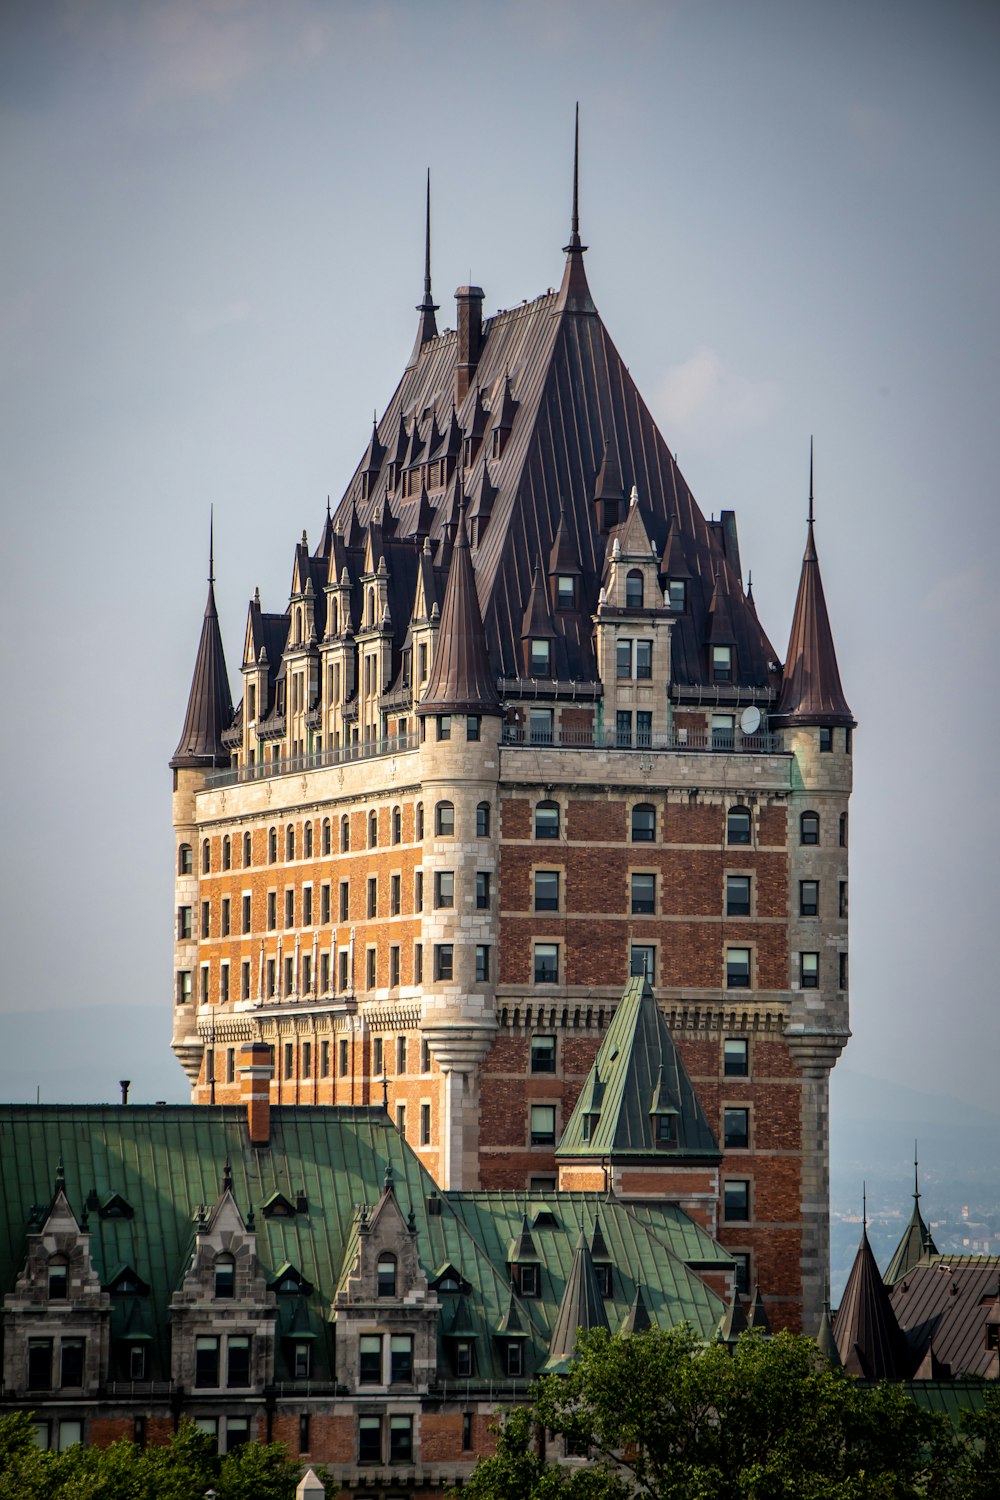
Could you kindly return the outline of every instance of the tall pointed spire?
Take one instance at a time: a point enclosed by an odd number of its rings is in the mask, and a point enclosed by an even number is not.
[[[232,721],[233,709],[214,592],[214,510],[210,522],[208,595],[182,734],[170,763],[172,769],[228,766],[230,757],[222,742],[222,734]]]
[[[437,328],[435,314],[439,306],[433,303],[431,284],[431,254],[430,185],[430,172],[428,167],[426,187],[424,280],[422,301],[416,308],[420,316],[415,344],[411,355],[410,364],[415,363],[424,344],[437,335]]]
[[[851,727],[855,722],[843,692],[817,555],[814,532],[813,450],[811,442],[807,538],[791,629],[780,698],[770,723],[775,728],[809,725]]]
[[[910,1361],[905,1337],[901,1331],[867,1237],[865,1194],[861,1242],[834,1321],[834,1336],[840,1359],[846,1372],[870,1380],[898,1380],[907,1378],[910,1373]]]
[[[923,1219],[919,1205],[920,1196],[918,1170],[917,1145],[915,1141],[914,1150],[914,1175],[913,1208],[910,1220],[899,1242],[883,1277],[886,1286],[891,1287],[908,1276],[919,1262],[927,1257],[938,1253],[929,1228]]]
[[[495,676],[490,666],[486,636],[480,611],[474,571],[465,523],[464,504],[459,504],[457,525],[432,665],[426,688],[417,713],[463,713],[500,715],[501,709],[496,690]],[[460,503],[461,469],[456,472],[456,489]]]
[[[579,230],[579,105],[577,102],[575,114],[571,231],[568,243],[563,247],[567,257],[565,269],[556,307],[557,311],[566,311],[580,313],[592,313],[596,311],[590,292],[583,263],[583,256],[587,248],[582,242]]]
[[[603,1299],[597,1280],[592,1257],[582,1229],[575,1248],[573,1260],[556,1317],[549,1348],[549,1355],[544,1367],[545,1373],[565,1373],[573,1359],[580,1332],[601,1328],[607,1330],[609,1326]]]

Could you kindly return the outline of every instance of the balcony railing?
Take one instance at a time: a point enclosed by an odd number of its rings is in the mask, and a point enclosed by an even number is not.
[[[515,747],[718,753],[773,754],[782,751],[781,735],[763,731],[748,736],[740,731],[693,731],[681,728],[665,734],[624,733],[611,729],[598,730],[557,727],[551,731],[505,723],[502,738],[503,745]]]
[[[221,787],[265,780],[278,776],[345,764],[415,749],[420,744],[417,732],[408,732],[369,741],[362,741],[341,747],[273,760],[269,759],[257,763],[213,772],[208,775],[205,783],[210,787]]]

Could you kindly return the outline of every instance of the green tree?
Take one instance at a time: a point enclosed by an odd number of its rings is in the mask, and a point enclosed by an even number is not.
[[[567,1376],[548,1376],[534,1387],[531,1407],[518,1409],[499,1429],[496,1456],[482,1460],[463,1489],[463,1500],[675,1500],[910,1500],[944,1493],[942,1459],[953,1443],[944,1420],[917,1408],[902,1388],[861,1389],[852,1379],[829,1367],[810,1340],[782,1334],[767,1339],[745,1333],[732,1351],[721,1343],[703,1346],[684,1328],[629,1336],[596,1331],[582,1336],[577,1360]],[[564,1451],[589,1457],[589,1463],[559,1464]],[[543,1454],[539,1437],[553,1434]]]

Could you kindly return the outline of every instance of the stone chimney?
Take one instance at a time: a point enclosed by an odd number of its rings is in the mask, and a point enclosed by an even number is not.
[[[460,406],[470,387],[478,364],[482,340],[482,305],[484,298],[483,289],[477,286],[460,286],[455,292],[457,307],[457,358],[455,380],[455,404]]]
[[[241,1096],[247,1107],[250,1145],[259,1146],[268,1146],[270,1133],[270,1081],[273,1070],[269,1046],[259,1041],[242,1045],[240,1054]]]

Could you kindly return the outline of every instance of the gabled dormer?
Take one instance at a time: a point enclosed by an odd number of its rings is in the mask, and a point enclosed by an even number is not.
[[[26,1259],[12,1291],[3,1296],[3,1383],[7,1396],[35,1394],[49,1400],[52,1392],[74,1397],[94,1393],[105,1378],[108,1366],[111,1299],[93,1265],[86,1213],[79,1222],[67,1198],[64,1175],[60,1165],[50,1206],[39,1213],[25,1236]]]
[[[559,519],[549,556],[548,571],[550,608],[557,619],[562,614],[577,612],[581,607],[582,570],[577,546],[571,535],[563,505],[560,503]]]
[[[481,389],[477,384],[471,409],[466,414],[463,431],[463,465],[467,468],[471,467],[477,458],[488,422],[488,414]]]
[[[594,504],[598,529],[601,534],[608,535],[619,523],[625,496],[616,449],[608,442],[605,447],[604,455],[594,483]]]
[[[505,374],[498,398],[494,399],[492,406],[492,416],[490,456],[494,461],[502,457],[512,430],[518,404],[513,397],[509,373]]]
[[[507,1264],[512,1286],[522,1298],[536,1298],[541,1296],[541,1284],[542,1264],[528,1222],[527,1216],[523,1215],[520,1231],[513,1239],[508,1249]]]
[[[551,680],[557,676],[556,648],[557,635],[553,622],[541,568],[540,561],[536,560],[531,591],[525,611],[521,631],[522,657],[522,667],[525,678]]]

